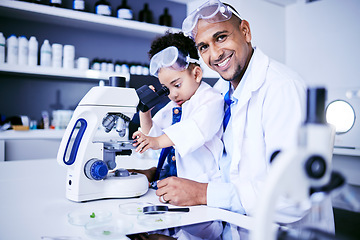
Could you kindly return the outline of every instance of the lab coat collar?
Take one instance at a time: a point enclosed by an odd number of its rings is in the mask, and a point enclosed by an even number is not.
[[[269,64],[269,58],[263,54],[261,50],[257,48],[254,48],[254,53],[251,59],[247,69],[244,75],[243,83],[244,85],[239,88],[240,84],[235,90],[233,95],[238,98],[238,102],[236,106],[232,110],[232,118],[236,120],[236,124],[232,124],[233,131],[238,134],[234,136],[233,142],[236,143],[233,150],[233,156],[240,156],[233,158],[230,168],[230,173],[232,177],[237,177],[238,165],[241,160],[242,152],[242,144],[247,123],[247,116],[248,106],[253,93],[257,91],[265,82],[266,74]]]
[[[261,87],[265,80],[265,76],[268,68],[269,62],[269,58],[265,55],[263,53],[259,48],[254,47],[254,52],[246,71],[240,83],[233,93],[233,96],[238,99],[238,104],[242,106],[248,102],[251,97],[252,93],[256,91]]]
[[[244,104],[250,99],[252,92],[257,91],[261,87],[264,82],[269,63],[269,58],[258,48],[254,46],[254,52],[247,68],[242,79],[239,84],[236,90],[233,92],[232,97],[236,98],[240,103]],[[223,80],[225,79],[220,78],[218,82],[214,87],[220,91],[224,96],[229,89],[229,81]]]

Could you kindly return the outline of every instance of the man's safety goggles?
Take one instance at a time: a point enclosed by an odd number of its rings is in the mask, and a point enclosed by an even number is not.
[[[200,64],[198,60],[190,58],[190,56],[185,54],[180,51],[174,46],[171,46],[164,49],[156,54],[151,58],[150,65],[150,74],[156,77],[158,77],[158,73],[161,67],[162,68],[169,68],[173,69],[177,71],[182,71],[188,68],[190,62],[191,63],[195,63]]]
[[[188,36],[194,39],[196,35],[197,31],[196,25],[199,19],[202,19],[210,23],[215,23],[229,20],[233,14],[241,19],[239,14],[234,11],[231,7],[225,5],[218,0],[209,0],[198,8],[188,16],[186,18],[183,22],[182,27],[182,31]]]

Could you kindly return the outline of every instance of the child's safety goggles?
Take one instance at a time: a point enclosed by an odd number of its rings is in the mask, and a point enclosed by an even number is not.
[[[171,46],[164,49],[156,54],[151,58],[150,65],[150,74],[156,77],[158,77],[158,73],[161,67],[162,68],[169,68],[173,69],[177,71],[182,71],[188,68],[189,63],[195,63],[199,64],[199,61],[195,59],[190,58],[190,56],[185,54],[180,51],[174,46]]]
[[[233,14],[241,19],[239,14],[234,11],[231,7],[225,5],[218,0],[209,0],[198,8],[188,16],[186,18],[183,22],[182,27],[182,31],[188,36],[194,39],[196,35],[197,31],[196,25],[199,19],[203,19],[210,23],[220,22],[229,20]]]

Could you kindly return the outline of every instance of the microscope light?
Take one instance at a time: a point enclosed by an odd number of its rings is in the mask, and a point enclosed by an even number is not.
[[[330,103],[329,104],[326,109],[326,120],[329,124],[333,124],[334,125],[336,129],[336,133],[339,134],[348,132],[353,126],[355,121],[355,112],[352,106],[347,102],[343,100],[337,100]]]

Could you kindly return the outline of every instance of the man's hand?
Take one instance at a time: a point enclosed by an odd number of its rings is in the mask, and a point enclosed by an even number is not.
[[[159,198],[161,202],[167,202],[174,205],[181,206],[207,205],[207,183],[201,183],[194,181],[182,178],[176,177],[169,177],[162,180],[157,183],[158,191],[157,189],[156,194]]]

